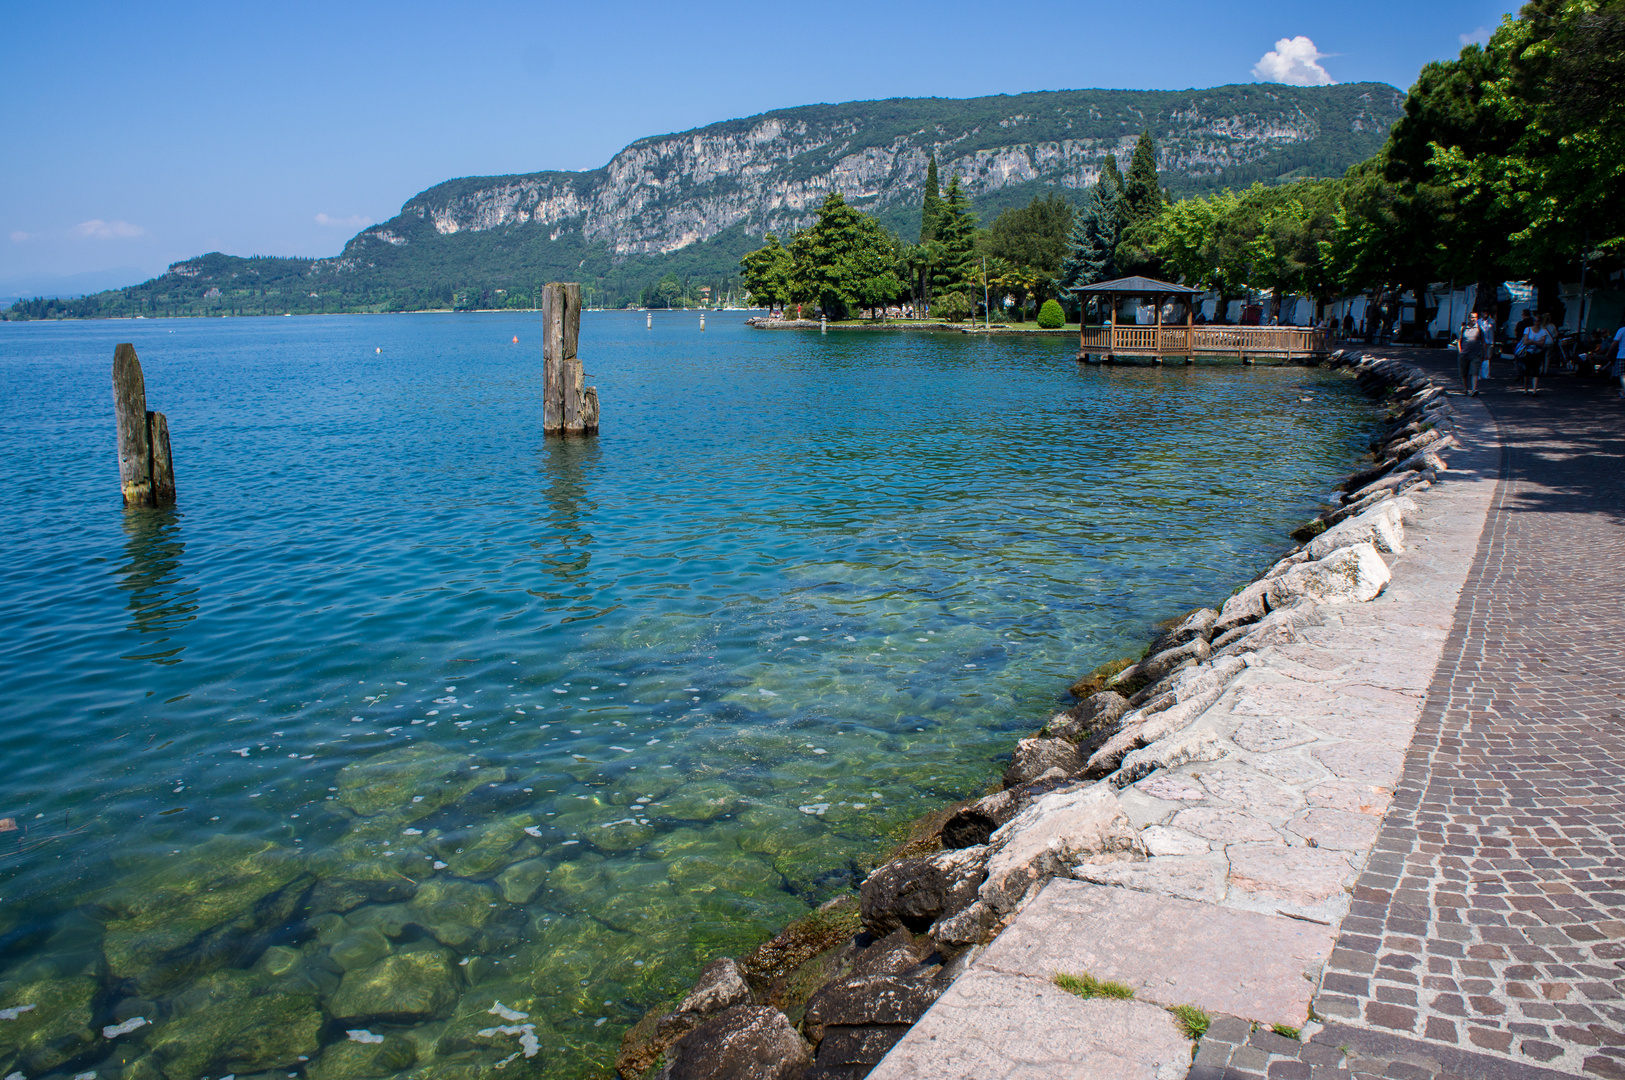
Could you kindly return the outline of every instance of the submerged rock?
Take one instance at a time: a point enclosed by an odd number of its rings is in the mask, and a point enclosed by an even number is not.
[[[169,1080],[195,1080],[199,1077],[227,1073],[243,1074],[299,1066],[301,1056],[315,1056],[323,1017],[313,991],[295,991],[278,982],[265,983],[243,972],[220,972],[204,977],[177,1000],[177,1015],[158,1026],[148,1040],[149,1060]]]
[[[0,1019],[0,1067],[15,1068],[30,1075],[47,1072],[87,1051],[100,1040],[92,1024],[94,1003],[98,989],[97,980],[87,977],[0,984],[0,1009],[7,1010],[12,1019]]]
[[[390,1033],[376,1042],[361,1042],[350,1039],[327,1046],[319,1058],[307,1065],[305,1070],[309,1080],[380,1080],[412,1067],[418,1060],[417,1048],[411,1041],[398,1034]]]
[[[417,945],[381,959],[368,967],[346,973],[328,1008],[337,1019],[352,1024],[373,1020],[400,1022],[422,1021],[444,1015],[458,998],[458,979],[445,950]]]
[[[503,782],[509,779],[504,769],[471,769],[469,759],[427,742],[415,742],[345,766],[337,773],[338,803],[364,818],[391,813],[401,822],[415,821],[459,800],[482,783]]]
[[[365,926],[354,929],[329,947],[329,956],[343,971],[353,971],[368,967],[389,953],[392,949],[389,940],[377,927]]]
[[[294,912],[314,880],[303,857],[291,849],[265,840],[223,835],[212,838],[181,856],[160,861],[93,898],[107,916],[104,948],[111,973],[122,978],[139,977],[143,993],[159,992],[193,975],[233,964],[264,946],[259,932],[285,922]]]
[[[551,864],[542,859],[528,859],[509,866],[497,876],[496,883],[504,900],[512,904],[527,904],[547,885]]]

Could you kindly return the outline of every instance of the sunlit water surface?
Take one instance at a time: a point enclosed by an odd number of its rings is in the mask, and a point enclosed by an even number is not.
[[[1014,742],[1062,705],[1068,681],[1106,659],[1139,651],[1153,622],[1220,598],[1264,565],[1352,459],[1372,417],[1347,379],[1308,370],[1240,367],[1080,368],[1065,337],[750,331],[736,314],[692,315],[586,313],[580,348],[604,407],[601,437],[544,441],[540,428],[540,321],[529,313],[0,325],[0,442],[13,508],[0,575],[0,761],[0,908],[0,1074],[210,1078],[265,1072],[314,1078],[476,1075],[507,1059],[510,1074],[579,1077],[607,1067],[624,1028],[720,954],[735,955],[861,878],[911,817],[983,789]],[[143,359],[150,406],[169,415],[180,499],[173,513],[120,509],[109,388],[112,348],[130,339]]]

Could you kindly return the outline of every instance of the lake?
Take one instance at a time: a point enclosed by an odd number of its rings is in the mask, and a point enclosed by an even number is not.
[[[0,676],[7,691],[0,735],[0,888],[0,1072],[137,1078],[472,1076],[504,1061],[513,1074],[576,1078],[605,1070],[626,1027],[721,955],[741,955],[881,862],[911,818],[986,789],[1014,743],[1067,703],[1066,685],[1104,661],[1141,651],[1155,622],[1219,600],[1269,563],[1364,448],[1375,412],[1347,378],[1298,367],[1080,367],[1071,337],[749,330],[738,313],[656,313],[585,312],[579,349],[604,411],[598,439],[543,440],[539,315],[520,313],[0,324],[0,453],[12,478],[12,519],[0,572]],[[145,368],[149,406],[169,417],[180,502],[173,511],[121,510],[110,389],[113,348],[132,340]]]

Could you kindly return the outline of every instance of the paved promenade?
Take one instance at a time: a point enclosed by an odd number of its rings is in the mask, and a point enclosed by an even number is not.
[[[1553,1076],[1625,1077],[1625,668],[1625,403],[1606,388],[1553,378],[1534,399],[1502,378],[1486,385],[1479,399],[1454,398],[1463,425],[1477,428],[1485,448],[1499,441],[1498,487],[1389,810],[1344,920],[1313,1007],[1326,1024],[1307,1045],[1221,1019],[1203,1041],[1189,1080],[1360,1077],[1543,1078]],[[1377,350],[1418,365],[1454,381],[1452,357],[1439,351]]]

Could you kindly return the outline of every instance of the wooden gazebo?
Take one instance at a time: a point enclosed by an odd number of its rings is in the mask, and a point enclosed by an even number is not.
[[[1146,358],[1159,363],[1166,357],[1179,357],[1191,362],[1196,356],[1232,357],[1245,361],[1258,356],[1292,359],[1323,355],[1329,351],[1330,334],[1310,327],[1194,325],[1194,307],[1203,290],[1139,276],[1132,276],[1072,289],[1082,304],[1093,298],[1105,298],[1109,318],[1105,325],[1080,327],[1079,361],[1093,356],[1110,363],[1118,357]],[[1118,318],[1123,301],[1132,299],[1148,305],[1153,313],[1150,321],[1119,325]]]

